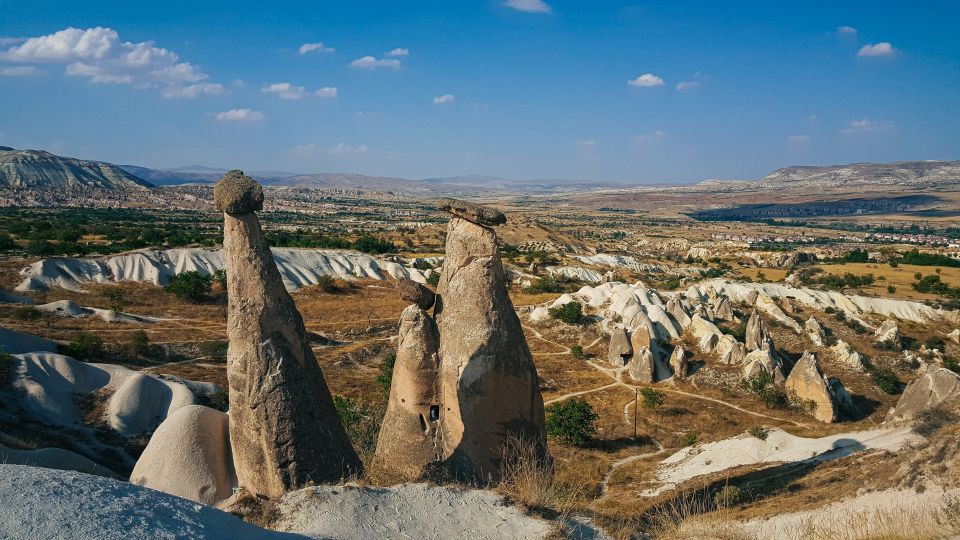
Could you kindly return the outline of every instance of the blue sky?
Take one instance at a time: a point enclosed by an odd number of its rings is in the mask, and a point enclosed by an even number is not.
[[[134,2],[0,1],[0,144],[120,163],[172,168],[189,164],[305,172],[343,172],[410,177],[485,174],[521,178],[560,178],[685,183],[710,178],[755,178],[783,165],[919,159],[960,159],[960,3],[953,1],[886,2],[674,1],[648,2],[525,0],[386,2]]]

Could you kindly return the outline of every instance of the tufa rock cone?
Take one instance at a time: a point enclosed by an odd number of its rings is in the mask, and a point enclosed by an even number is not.
[[[263,192],[259,185],[241,171],[233,170],[224,175],[215,187],[214,196],[217,208],[224,212],[224,256],[227,273],[229,346],[227,372],[229,385],[230,437],[238,483],[255,494],[275,497],[312,483],[333,482],[362,471],[362,465],[350,442],[340,421],[322,373],[309,344],[302,319],[291,297],[285,289],[255,212],[263,207]]]

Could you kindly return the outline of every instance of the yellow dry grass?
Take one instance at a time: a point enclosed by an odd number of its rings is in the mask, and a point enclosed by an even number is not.
[[[935,274],[938,268],[942,281],[954,287],[960,286],[960,268],[907,265],[902,264],[894,268],[888,264],[876,263],[848,263],[835,265],[816,265],[825,272],[835,274],[851,273],[860,275],[867,274],[873,274],[877,279],[873,285],[862,289],[868,295],[915,300],[936,300],[938,296],[930,294],[917,292],[912,288],[912,284],[916,282],[915,274],[919,273],[925,275]],[[887,287],[893,285],[897,290],[892,293],[888,291]]]

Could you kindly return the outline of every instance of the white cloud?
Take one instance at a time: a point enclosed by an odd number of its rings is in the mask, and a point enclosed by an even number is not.
[[[298,51],[300,55],[304,55],[313,52],[318,52],[323,53],[328,52],[332,52],[336,49],[329,47],[325,46],[323,42],[315,42],[313,43],[305,43],[300,46]]]
[[[232,122],[255,121],[261,120],[265,118],[265,116],[262,112],[247,108],[237,108],[218,113],[215,116],[215,120],[223,122]]]
[[[887,42],[880,42],[875,44],[868,44],[861,47],[857,53],[858,57],[892,57],[896,52],[891,43]]]
[[[206,92],[200,92],[196,89],[186,90],[187,86],[210,78],[200,67],[181,60],[175,52],[154,45],[152,41],[134,43],[120,41],[119,34],[111,28],[100,27],[80,29],[70,27],[51,34],[18,40],[16,44],[0,52],[0,60],[11,62],[41,62],[66,64],[65,73],[70,76],[87,77],[91,83],[104,84],[129,84],[139,88],[158,88],[164,95],[182,94],[186,96],[210,93],[213,86],[201,87],[206,88]]]
[[[326,149],[327,154],[344,156],[349,155],[357,155],[366,153],[370,148],[365,144],[357,145],[353,145],[345,143],[339,143],[334,146]]]
[[[662,139],[666,136],[666,132],[659,130],[654,131],[654,132],[635,135],[633,138],[636,142],[648,142]]]
[[[858,32],[856,28],[849,26],[841,26],[836,29],[837,33],[841,35],[852,36],[856,36]]]
[[[316,96],[323,98],[334,98],[338,96],[338,91],[337,87],[323,87],[318,89],[315,93]]]
[[[13,77],[24,76],[32,76],[41,74],[43,71],[33,66],[12,66],[8,67],[0,67],[0,76],[9,76]]]
[[[551,7],[542,0],[506,0],[504,5],[517,11],[533,13],[551,13],[552,11]]]
[[[639,87],[652,87],[663,86],[664,82],[662,78],[651,73],[646,73],[628,81],[628,85]]]
[[[792,145],[799,146],[808,144],[812,139],[811,135],[803,134],[793,135],[788,136],[788,142]]]
[[[288,82],[280,82],[271,84],[260,89],[263,93],[272,93],[283,99],[290,100],[299,100],[306,96],[307,93],[304,87],[294,85]]]
[[[200,83],[184,86],[173,86],[163,89],[161,92],[162,97],[169,99],[188,98],[194,98],[203,95],[222,95],[224,92],[224,87],[218,83]]]
[[[684,81],[677,84],[675,88],[679,91],[698,89],[701,85],[701,81]]]
[[[437,96],[432,99],[434,104],[442,104],[453,103],[455,100],[455,96],[451,94],[446,94],[444,95]]]
[[[860,134],[886,132],[893,130],[895,127],[893,123],[888,121],[878,121],[866,118],[856,119],[848,121],[845,127],[840,130],[840,134]]]
[[[386,56],[400,57],[404,57],[409,56],[409,50],[406,48],[396,48],[386,53],[385,52]]]
[[[372,56],[364,56],[351,62],[350,66],[358,68],[373,69],[384,67],[394,69],[399,69],[401,65],[400,60],[390,59],[377,59]]]
[[[293,154],[299,156],[308,156],[313,154],[316,152],[317,146],[315,142],[309,142],[309,143],[298,145],[288,151],[288,153]]]

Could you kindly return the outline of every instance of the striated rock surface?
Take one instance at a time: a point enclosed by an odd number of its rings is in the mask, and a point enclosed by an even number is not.
[[[492,226],[501,225],[506,223],[506,218],[504,214],[498,210],[466,201],[449,198],[442,198],[437,201],[437,206],[439,210],[447,212],[457,217],[482,226]]]
[[[623,367],[633,354],[634,350],[631,345],[630,339],[625,328],[621,327],[617,327],[612,330],[610,340],[608,354],[608,360],[610,364],[616,367]]]
[[[837,361],[845,366],[860,372],[865,371],[862,355],[852,348],[852,346],[843,340],[839,340],[831,349],[834,354]]]
[[[875,339],[877,343],[889,344],[898,347],[901,345],[901,338],[898,326],[896,321],[892,319],[886,319],[880,326],[875,333]]]
[[[945,368],[935,368],[931,367],[916,380],[908,384],[895,407],[891,409],[887,416],[887,420],[895,421],[912,419],[922,412],[943,406],[957,406],[960,402],[960,375]]]
[[[678,344],[671,355],[669,360],[669,364],[675,379],[682,379],[686,378],[689,367],[686,357],[686,352],[682,346]]]
[[[401,474],[411,481],[422,477],[428,465],[437,460],[436,440],[437,436],[436,422],[440,413],[440,408],[436,389],[439,364],[438,352],[439,338],[435,323],[426,311],[416,305],[410,305],[403,311],[400,320],[399,337],[388,406],[380,429],[375,457],[382,466]]]
[[[233,170],[222,178],[216,188],[218,209],[224,211],[224,255],[227,272],[229,349],[227,371],[230,391],[231,441],[239,485],[256,494],[277,498],[287,491],[313,483],[334,482],[361,471],[362,467],[335,410],[332,398],[306,335],[303,321],[282,281],[255,213],[232,213],[228,210],[253,210],[259,206],[256,183]]]
[[[730,301],[727,297],[721,297],[712,310],[715,317],[716,318],[727,321],[732,321],[735,317]]]
[[[765,372],[772,376],[775,384],[783,384],[785,380],[782,363],[776,352],[770,349],[757,349],[747,354],[744,359],[744,365],[743,372],[744,378],[749,379],[757,376]]]
[[[545,425],[543,402],[539,389],[537,371],[507,290],[497,237],[493,230],[459,217],[453,217],[447,226],[446,255],[439,282],[436,320],[440,336],[440,425],[442,440],[442,456],[454,478],[499,480],[501,448],[512,437],[524,438],[545,453]],[[472,212],[481,216],[492,215],[484,209]],[[501,223],[504,218],[480,220]]]
[[[237,482],[231,453],[228,415],[214,409],[197,405],[191,405],[179,409],[160,424],[135,466],[130,478],[131,483],[187,499],[201,504],[212,505],[231,496],[233,488]]]
[[[785,385],[786,389],[793,399],[805,405],[810,404],[814,418],[822,422],[831,423],[839,420],[842,397],[838,400],[836,384],[827,378],[822,371],[813,353],[805,352],[801,359],[797,362],[786,381]]]
[[[653,352],[648,348],[644,347],[635,352],[628,365],[628,372],[631,378],[636,382],[644,384],[651,384],[656,382],[656,373],[655,358]]]
[[[760,349],[773,349],[772,340],[767,331],[764,323],[757,310],[754,310],[749,319],[746,328],[744,343],[747,351],[752,351]]]
[[[808,336],[812,343],[817,346],[822,347],[826,345],[826,334],[824,329],[820,323],[812,316],[805,322],[804,327]]]
[[[405,301],[415,304],[424,310],[430,309],[435,304],[435,293],[424,285],[408,278],[402,277],[397,279],[397,289],[401,298]]]

